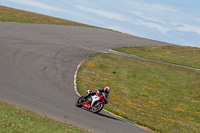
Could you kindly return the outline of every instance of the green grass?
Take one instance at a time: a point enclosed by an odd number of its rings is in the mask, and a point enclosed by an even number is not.
[[[0,102],[0,133],[84,133],[88,131],[84,130],[78,128],[71,125],[68,125],[51,119],[41,116],[29,111],[4,103]]]
[[[180,65],[192,67],[200,69],[200,48],[192,47],[180,46],[171,45],[167,46],[153,46],[137,47],[119,48],[114,50],[121,52],[138,56],[161,61],[172,63]]]
[[[113,54],[99,53],[92,56],[82,64],[78,72],[78,78],[77,80],[79,92],[85,96],[87,88],[95,90],[100,89],[108,85],[112,89],[109,95],[109,104],[105,106],[106,109],[116,114],[142,125],[150,128],[156,131],[163,132],[185,133],[194,132],[196,133],[200,131],[200,72],[184,68],[177,67],[169,65],[136,59],[134,58],[117,55]]]

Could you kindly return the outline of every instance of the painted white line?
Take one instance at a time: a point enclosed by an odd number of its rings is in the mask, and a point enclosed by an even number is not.
[[[105,50],[113,52],[117,52],[119,51],[115,51],[111,49],[107,49]]]
[[[77,80],[77,74],[79,69],[81,65],[85,60],[83,60],[83,61],[78,64],[80,65],[78,65],[74,75],[74,89],[76,93],[80,98],[81,96],[78,91],[77,88],[77,82],[76,84]]]
[[[116,53],[115,54],[126,56],[128,57],[132,57],[142,60],[146,60],[160,63],[165,64],[171,65],[184,68],[195,70],[200,71],[200,69],[186,66],[175,64],[162,61],[152,59],[140,57],[135,55],[128,54],[116,51],[115,51],[111,49],[108,49],[106,50],[112,53]]]

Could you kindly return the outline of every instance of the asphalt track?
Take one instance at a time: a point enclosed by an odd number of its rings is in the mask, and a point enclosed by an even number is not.
[[[143,133],[150,132],[130,123],[122,121],[122,120],[104,111],[100,112],[100,114],[94,114],[88,111],[76,107],[75,103],[78,97],[74,90],[74,75],[77,67],[80,62],[87,58],[92,54],[105,51],[107,49],[111,49],[120,47],[154,45],[166,45],[166,43],[145,39],[124,34],[100,29],[81,27],[57,25],[35,24],[18,23],[0,22],[0,101],[4,101],[24,108],[60,121],[75,125],[99,133],[103,132],[110,133]]]

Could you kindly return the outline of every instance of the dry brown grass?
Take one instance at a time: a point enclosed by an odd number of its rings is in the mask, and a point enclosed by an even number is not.
[[[0,6],[0,21],[11,22],[17,22],[32,23],[36,23],[51,24],[66,25],[79,26],[90,27],[99,28],[94,26],[84,24],[71,21],[59,18],[57,18],[45,15],[34,13],[17,9],[15,9],[3,6]]]

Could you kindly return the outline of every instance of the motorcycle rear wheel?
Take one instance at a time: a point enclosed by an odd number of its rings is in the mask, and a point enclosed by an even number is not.
[[[103,109],[104,105],[103,103],[99,103],[99,106],[98,104],[97,106],[98,102],[94,104],[92,108],[92,112],[94,113],[98,113],[99,112]]]

